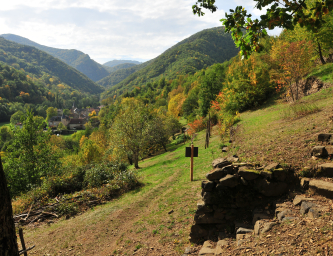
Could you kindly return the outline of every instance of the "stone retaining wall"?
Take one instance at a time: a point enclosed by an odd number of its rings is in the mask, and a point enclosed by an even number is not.
[[[218,158],[212,162],[213,170],[206,175],[208,180],[202,182],[202,199],[198,203],[198,207],[194,219],[195,224],[191,227],[191,240],[195,241],[211,239],[216,241],[219,236],[220,240],[226,234],[233,234],[238,227],[248,228],[252,228],[257,220],[262,219],[269,219],[274,217],[275,203],[277,197],[287,193],[289,189],[300,182],[295,182],[296,178],[293,172],[287,168],[283,168],[277,164],[273,164],[266,166],[255,166],[245,163],[237,163],[238,158],[232,157],[230,158]]]

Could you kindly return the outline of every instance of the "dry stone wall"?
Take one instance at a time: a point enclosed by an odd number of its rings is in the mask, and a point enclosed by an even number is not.
[[[202,188],[201,199],[197,205],[198,207],[194,219],[195,224],[191,227],[191,241],[197,241],[210,239],[215,240],[221,239],[224,235],[234,233],[239,227],[252,229],[256,221],[262,219],[269,219],[274,217],[275,205],[276,198],[287,193],[296,183],[294,173],[288,168],[284,168],[277,164],[271,164],[267,166],[256,166],[246,163],[239,163],[236,156],[228,158],[219,158],[213,161],[212,165],[213,170],[206,175],[207,180],[202,182]]]

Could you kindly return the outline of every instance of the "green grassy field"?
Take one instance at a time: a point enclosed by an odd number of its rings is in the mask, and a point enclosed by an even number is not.
[[[9,126],[10,124],[10,122],[0,122],[0,128],[3,126]]]

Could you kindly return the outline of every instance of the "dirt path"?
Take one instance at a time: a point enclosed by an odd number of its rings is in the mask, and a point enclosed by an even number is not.
[[[145,216],[153,215],[153,212],[159,210],[159,203],[165,198],[167,194],[173,193],[174,186],[181,175],[181,168],[174,168],[174,173],[166,179],[152,188],[146,191],[139,191],[136,195],[131,197],[129,202],[125,202],[121,207],[121,198],[116,202],[111,202],[103,206],[99,206],[94,209],[68,220],[61,220],[51,225],[43,224],[37,227],[27,227],[27,240],[34,242],[29,242],[28,246],[32,244],[36,245],[36,249],[30,254],[41,255],[126,255],[135,253],[135,255],[180,255],[180,253],[175,251],[173,242],[161,242],[161,236],[157,234],[157,226],[172,224],[172,216],[165,212],[165,220],[160,223],[148,223],[142,220]],[[171,229],[177,229],[177,225],[173,225]],[[193,188],[197,188],[199,184],[193,185]]]

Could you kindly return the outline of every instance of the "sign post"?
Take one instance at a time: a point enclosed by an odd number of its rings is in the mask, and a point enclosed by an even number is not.
[[[186,157],[191,157],[190,166],[190,181],[193,181],[193,159],[194,157],[198,157],[198,147],[194,147],[193,143],[192,142],[191,147],[186,147],[185,156]]]
[[[193,142],[191,145],[191,157],[190,172],[190,181],[193,181],[193,161],[194,149]]]

